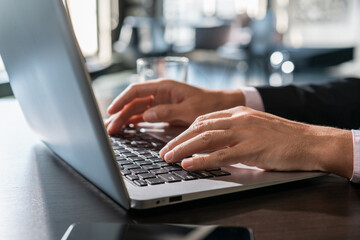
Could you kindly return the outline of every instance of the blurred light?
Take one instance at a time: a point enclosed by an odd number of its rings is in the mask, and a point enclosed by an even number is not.
[[[65,0],[67,6],[70,14],[71,20],[75,33],[76,37],[81,49],[84,56],[86,57],[95,55],[98,51],[99,44],[98,39],[98,34],[97,1],[95,0]]]
[[[247,3],[247,13],[250,18],[255,18],[259,20],[263,19],[266,15],[267,7],[267,0],[249,0]]]
[[[216,0],[206,0],[204,1],[203,2],[203,11],[206,16],[214,16],[216,12]]]
[[[249,67],[247,62],[245,61],[240,61],[237,65],[237,67],[236,65],[237,70],[244,72],[248,70]]]
[[[283,34],[287,32],[288,28],[289,17],[288,13],[286,9],[281,9],[276,12],[276,29],[278,33]]]
[[[287,61],[283,63],[281,67],[282,72],[286,73],[288,74],[293,72],[295,68],[293,63],[291,61]]]
[[[282,53],[278,51],[277,51],[273,53],[272,53],[270,57],[270,59],[271,65],[276,66],[280,64],[281,64],[282,60],[283,62],[284,57]]]
[[[280,74],[281,73],[272,73],[269,78],[269,82],[270,86],[274,86],[277,87],[282,85],[282,78]]]
[[[290,31],[290,42],[293,47],[298,48],[302,47],[304,42],[303,35],[300,29],[294,28],[293,27]]]
[[[241,15],[239,14],[243,14],[245,13],[247,8],[247,3],[248,5],[247,1],[243,0],[244,1],[235,1],[235,10],[236,14]]]
[[[289,0],[277,0],[277,4],[281,7],[287,7],[289,4]]]

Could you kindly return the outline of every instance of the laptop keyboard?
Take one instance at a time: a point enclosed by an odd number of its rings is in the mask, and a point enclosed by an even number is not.
[[[110,137],[115,154],[117,162],[121,170],[121,174],[128,180],[141,187],[152,185],[170,183],[223,176],[230,175],[230,173],[219,168],[193,172],[186,171],[181,167],[181,163],[169,164],[160,157],[159,152],[165,145],[164,142],[150,135],[134,129],[132,128],[126,128],[123,133]]]

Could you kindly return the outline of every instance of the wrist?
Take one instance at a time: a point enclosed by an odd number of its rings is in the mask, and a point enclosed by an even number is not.
[[[318,143],[317,146],[314,145],[313,149],[315,149],[317,157],[314,159],[317,159],[317,168],[322,171],[329,172],[345,177],[350,179],[352,175],[353,171],[353,146],[352,135],[351,131],[339,129],[324,127],[317,127],[321,128],[321,132],[317,130],[315,138]]]
[[[224,103],[223,109],[227,109],[232,108],[238,106],[245,106],[245,97],[244,93],[240,90],[221,90],[216,92],[222,97],[218,98],[221,99],[223,105]]]

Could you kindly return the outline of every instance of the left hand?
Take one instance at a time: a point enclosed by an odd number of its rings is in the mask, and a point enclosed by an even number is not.
[[[236,107],[231,109],[215,112],[198,117],[195,121],[187,130],[171,141],[160,151],[160,156],[170,163],[182,160],[182,168],[191,171],[220,167],[240,163],[269,170],[290,171],[304,170],[309,171],[315,170],[328,171],[350,178],[352,174],[352,136],[350,131],[339,129],[305,124],[292,121],[266,113],[243,107]],[[191,155],[211,150],[217,150],[209,154],[186,158]]]

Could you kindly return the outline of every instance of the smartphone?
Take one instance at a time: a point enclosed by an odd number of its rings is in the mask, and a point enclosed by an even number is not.
[[[232,227],[212,225],[184,225],[162,224],[128,224],[114,223],[97,222],[93,223],[75,223],[70,226],[62,237],[62,240],[93,240],[97,239],[108,240],[254,240],[253,235],[250,229],[242,227]]]

